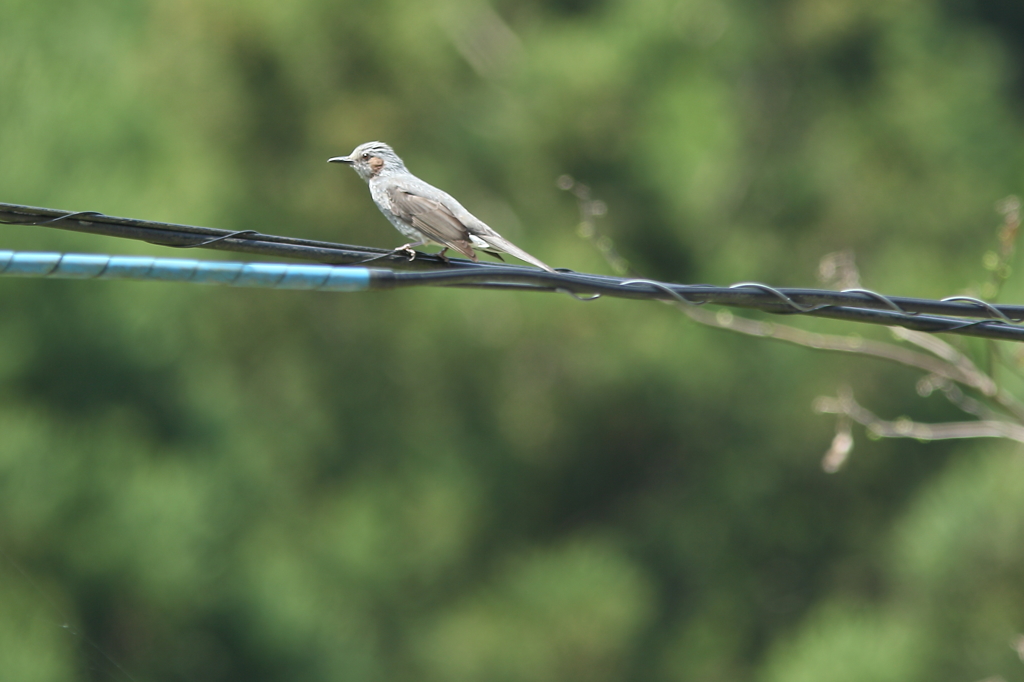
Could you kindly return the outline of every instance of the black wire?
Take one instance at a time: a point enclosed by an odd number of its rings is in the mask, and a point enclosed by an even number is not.
[[[159,245],[168,246],[174,248],[196,248],[205,247],[220,241],[232,238],[236,238],[245,235],[258,235],[259,233],[254,230],[241,230],[224,235],[207,239],[202,241],[190,244],[160,244],[156,242],[151,242]]]
[[[487,272],[453,272],[409,273],[384,271],[377,274],[380,289],[427,285],[468,285],[479,279],[486,282],[548,284],[547,290],[585,291],[611,297],[671,301],[683,298],[692,305],[711,303],[756,309],[778,314],[798,314],[889,326],[896,325],[923,332],[940,332],[1024,342],[1024,328],[998,320],[969,320],[914,313],[910,314],[831,303],[817,303],[808,310],[798,310],[775,298],[765,300],[765,293],[759,290],[740,294],[738,289],[705,285],[683,285],[652,283],[642,288],[600,281],[593,276],[570,273],[550,273],[534,269],[528,273],[515,269],[492,268]],[[813,290],[774,290],[786,296],[812,291],[817,298],[841,292],[817,292]],[[902,301],[913,301],[920,304],[941,303],[919,299],[895,299]]]
[[[898,325],[925,332],[943,332],[1024,341],[1024,329],[1008,322],[1024,320],[1024,305],[993,305],[973,299],[935,300],[888,296],[865,290],[835,291],[811,289],[780,289],[753,282],[727,287],[665,283],[567,271],[549,272],[532,267],[439,258],[430,254],[419,254],[411,262],[404,252],[264,234],[251,230],[233,231],[108,216],[91,211],[75,212],[0,203],[0,223],[38,226],[132,239],[177,248],[203,248],[340,265],[348,265],[379,260],[393,269],[374,269],[374,287],[387,288],[427,285],[569,293],[582,299],[599,295],[621,298],[707,303],[761,310],[776,314],[799,314],[875,324]]]

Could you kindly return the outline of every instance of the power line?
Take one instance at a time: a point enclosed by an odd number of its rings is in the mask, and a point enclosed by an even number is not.
[[[39,226],[133,239],[177,248],[203,248],[314,261],[322,265],[297,265],[110,256],[0,252],[0,274],[63,278],[136,279],[183,281],[278,288],[343,291],[402,288],[412,286],[448,286],[569,293],[578,298],[610,297],[666,301],[690,305],[712,304],[762,310],[773,314],[799,314],[865,323],[901,326],[923,332],[940,332],[1024,342],[1024,328],[1013,323],[1024,320],[1024,305],[995,305],[966,296],[937,300],[887,296],[859,288],[840,292],[814,289],[776,288],[757,283],[740,283],[729,287],[678,284],[564,271],[550,273],[535,268],[452,259],[447,262],[425,253],[410,262],[405,255],[381,249],[261,234],[252,230],[236,231],[114,217],[92,212],[73,212],[0,203],[0,223]],[[334,265],[355,265],[372,261],[392,267],[330,267]]]

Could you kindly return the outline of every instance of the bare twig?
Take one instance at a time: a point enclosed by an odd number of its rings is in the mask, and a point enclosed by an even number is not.
[[[1004,420],[986,420],[967,422],[950,422],[935,424],[920,423],[907,418],[902,418],[892,421],[883,420],[858,404],[847,389],[840,391],[836,398],[820,397],[815,400],[813,408],[816,412],[842,415],[866,427],[869,432],[879,437],[896,438],[912,438],[924,441],[987,437],[1004,438],[1024,443],[1024,426]]]
[[[580,236],[589,241],[600,252],[614,272],[620,275],[628,274],[631,270],[629,262],[616,251],[613,240],[609,237],[600,233],[597,226],[596,218],[603,216],[607,213],[607,205],[601,200],[592,198],[589,186],[578,182],[571,176],[566,174],[559,177],[556,184],[562,190],[571,192],[577,200],[580,214],[580,221],[577,232]]]

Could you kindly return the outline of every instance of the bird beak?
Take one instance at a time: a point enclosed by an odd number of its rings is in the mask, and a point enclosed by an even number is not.
[[[328,163],[339,163],[352,164],[354,160],[347,156],[338,156],[340,157],[335,157],[328,159]]]

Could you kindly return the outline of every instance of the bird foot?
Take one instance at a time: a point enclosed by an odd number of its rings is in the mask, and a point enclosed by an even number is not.
[[[414,246],[410,243],[397,248],[393,250],[393,254],[397,255],[400,254],[404,254],[408,257],[408,261],[410,262],[414,261],[418,252],[412,247]]]

